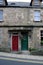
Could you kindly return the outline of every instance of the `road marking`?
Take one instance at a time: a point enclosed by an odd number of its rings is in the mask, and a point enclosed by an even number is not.
[[[5,60],[14,61],[23,62],[27,62],[36,63],[43,64],[43,62],[39,61],[35,61],[29,60],[24,60],[13,58],[8,58],[0,57],[0,60]]]

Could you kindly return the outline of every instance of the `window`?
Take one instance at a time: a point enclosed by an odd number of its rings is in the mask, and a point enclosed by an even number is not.
[[[40,21],[41,19],[40,20],[41,16],[40,18],[40,12],[41,11],[38,10],[34,11],[34,21]]]
[[[3,10],[0,10],[0,21],[3,21]]]
[[[39,0],[34,0],[34,4],[33,2],[34,5],[39,5]]]
[[[3,3],[3,0],[0,0],[0,5],[4,4]]]
[[[43,47],[43,30],[41,30],[41,44]]]

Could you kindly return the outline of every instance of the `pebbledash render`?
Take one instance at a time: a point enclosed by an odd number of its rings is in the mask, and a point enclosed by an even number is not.
[[[21,5],[17,6],[15,4],[17,3],[12,3],[12,6],[10,2],[10,6],[6,0],[0,0],[0,50],[14,52],[16,53],[20,51],[20,52],[24,53],[22,52],[27,52],[25,53],[29,52],[29,50],[30,48],[43,49],[43,5],[42,0],[31,0],[30,5],[28,6],[24,5],[26,6],[19,6]]]

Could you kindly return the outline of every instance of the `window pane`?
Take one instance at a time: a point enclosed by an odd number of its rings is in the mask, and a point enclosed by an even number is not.
[[[34,21],[40,21],[40,11],[34,11]]]
[[[34,17],[34,21],[40,21],[40,17]]]
[[[1,9],[0,14],[0,21],[4,20],[3,19],[3,11]]]
[[[34,5],[38,5],[37,4],[39,5],[39,0],[34,0]]]
[[[34,16],[40,16],[40,11],[35,11],[34,14]]]
[[[3,2],[3,0],[0,0],[0,2]]]
[[[3,0],[0,0],[0,5],[3,5]]]

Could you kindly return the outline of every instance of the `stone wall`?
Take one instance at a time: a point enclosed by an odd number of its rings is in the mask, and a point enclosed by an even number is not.
[[[33,36],[32,41],[32,46],[35,48],[39,48],[40,46],[40,41],[39,36],[40,38],[39,32],[40,34],[39,29],[40,28],[35,27],[34,29],[33,27],[33,31],[32,38]]]
[[[43,9],[37,8],[37,10],[40,10],[41,13],[41,19],[42,21],[39,22],[34,22],[34,10],[36,10],[36,8],[7,8],[7,7],[6,8],[0,8],[0,10],[3,10],[3,22],[0,22],[0,25],[8,25],[9,27],[10,25],[13,26],[14,25],[15,26],[15,25],[26,25],[27,26],[33,25],[36,26],[37,24],[38,26],[43,25]],[[29,39],[30,42],[29,42],[30,44],[28,45],[29,47],[31,46],[31,47],[34,47],[34,48],[40,48],[41,46],[40,46],[40,28],[37,27],[33,28],[33,30],[32,30],[32,39]],[[11,31],[12,29],[16,29],[16,28],[13,27],[13,28],[2,28],[3,29],[3,42],[4,42],[4,44],[2,44],[2,47],[5,47],[6,46],[7,47],[8,45],[7,44],[8,43],[8,37],[10,36],[8,35],[8,30],[10,29]],[[19,29],[17,28],[17,29]]]
[[[39,48],[40,49],[42,47],[40,41],[41,43],[40,34],[40,30],[43,30],[43,28],[39,27],[41,28],[36,27],[32,29],[30,33],[29,32],[28,30],[28,50],[30,47],[35,48]],[[9,32],[7,31],[10,30],[14,30],[14,27],[12,28],[0,28],[1,31],[2,29],[2,41],[0,41],[0,48],[11,48],[11,37]],[[20,45],[21,45],[20,41],[20,37],[19,39],[19,45]],[[17,32],[17,33],[21,33],[19,32],[21,31]],[[1,32],[0,34],[1,36]],[[30,35],[31,33],[31,37]],[[18,46],[20,47],[21,47],[21,46]],[[16,31],[14,31],[14,32],[15,32]],[[12,32],[12,34],[13,34],[13,33]],[[19,50],[20,50],[20,49],[19,48]]]
[[[8,28],[0,28],[0,33],[1,31],[0,36],[0,47],[7,47],[8,45]]]
[[[43,25],[43,9],[39,8],[35,9],[37,8],[16,8],[10,7],[12,8],[8,7],[10,8],[5,7],[7,8],[0,8],[0,10],[3,10],[3,21],[4,22],[0,23],[0,25],[24,25],[29,26],[27,25],[31,26],[29,25],[36,25],[34,26],[39,25],[37,26]],[[40,10],[41,20],[40,22],[34,22],[34,11],[36,10]]]
[[[4,19],[5,25],[28,25],[29,13],[29,9],[27,8],[5,8],[4,13]]]

